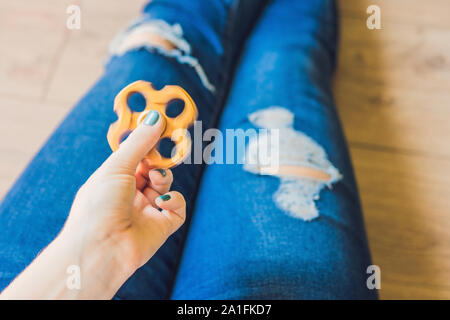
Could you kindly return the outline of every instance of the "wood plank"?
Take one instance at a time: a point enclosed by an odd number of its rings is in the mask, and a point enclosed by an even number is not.
[[[423,7],[424,1],[408,1],[406,8],[410,7],[410,11],[400,9],[404,1],[397,0],[381,1],[341,1],[341,39],[339,67],[335,81],[335,93],[339,111],[350,145],[361,193],[369,239],[375,263],[381,266],[382,274],[381,298],[449,298],[450,286],[448,272],[450,266],[449,201],[448,195],[450,188],[449,162],[450,146],[444,138],[450,135],[448,102],[450,97],[449,83],[450,77],[449,30],[441,27],[449,25],[447,16],[449,2],[440,2],[436,5]],[[383,30],[367,30],[365,22],[366,18],[365,9],[369,4],[381,4]],[[424,15],[417,15],[418,10],[423,11]]]
[[[62,101],[74,103],[86,92],[103,72],[104,64],[110,42],[118,32],[124,29],[129,23],[140,15],[140,10],[146,1],[142,0],[127,1],[126,4],[118,2],[113,2],[105,0],[96,0],[95,2],[91,1],[82,2],[81,9],[82,14],[81,29],[69,31],[70,38],[58,64],[46,98],[53,101]]]
[[[68,109],[66,105],[37,102],[33,100],[26,100],[6,98],[0,98],[0,126],[0,137],[2,137],[0,144],[0,199],[1,199],[32,157],[40,148],[46,139],[66,113]]]
[[[403,155],[351,147],[352,154],[363,204],[368,235],[374,261],[381,269],[381,297],[388,299],[414,299],[427,298],[444,299],[450,297],[450,223],[450,174],[450,161],[421,156]]]
[[[424,91],[419,91],[383,86],[372,86],[346,78],[339,78],[335,84],[335,96],[346,136],[351,142],[388,148],[402,152],[423,153],[432,156],[450,158],[450,145],[445,137],[450,137],[450,127],[449,123],[450,115],[449,103],[450,99],[450,91],[437,94]]]
[[[0,43],[2,43],[0,54],[0,93],[6,95],[13,95],[27,97],[40,98],[42,91],[51,72],[52,64],[63,41],[66,28],[66,8],[72,1],[68,0],[56,1],[47,0],[37,1],[16,0],[2,2],[2,8],[0,12]]]
[[[450,39],[450,29],[446,29],[415,25],[406,25],[395,23],[385,23],[383,30],[368,30],[364,20],[344,17],[341,21],[341,38],[339,60],[338,78],[347,77],[359,82],[363,82],[368,85],[385,85],[391,87],[407,89],[419,91],[448,92],[450,87],[450,43],[446,40]]]
[[[434,0],[430,1],[422,0],[339,0],[339,4],[342,15],[346,17],[350,16],[364,18],[368,16],[366,13],[366,8],[370,5],[378,5],[381,10],[382,21],[390,22],[407,23],[416,25],[421,24],[429,26],[450,27],[450,21],[448,18],[448,12],[450,12],[450,2],[447,0]]]
[[[344,17],[341,22],[342,28],[339,65],[335,79],[335,95],[346,133],[350,141],[370,145],[383,146],[397,150],[404,150],[446,157],[450,156],[450,146],[443,137],[450,137],[450,127],[447,120],[450,116],[448,105],[450,100],[450,43],[444,39],[450,39],[450,30],[431,27],[417,27],[394,23],[386,23],[383,30],[368,30],[362,20]]]

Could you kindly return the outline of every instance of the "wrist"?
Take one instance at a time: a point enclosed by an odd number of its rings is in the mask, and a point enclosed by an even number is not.
[[[48,249],[53,251],[61,257],[65,257],[64,267],[66,271],[68,290],[75,291],[77,298],[88,299],[108,299],[112,298],[126,280],[133,274],[135,270],[121,259],[119,250],[117,248],[117,243],[111,239],[92,241],[86,237],[74,236],[63,231],[51,244]]]
[[[86,245],[74,238],[68,236],[64,231],[49,245],[37,257],[1,294],[0,299],[110,299],[131,274],[127,269],[122,267],[119,260],[107,243],[103,244],[99,243],[97,248]]]

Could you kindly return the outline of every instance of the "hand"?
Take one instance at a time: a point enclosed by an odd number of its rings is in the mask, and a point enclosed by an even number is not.
[[[165,125],[164,120],[157,111],[151,111],[144,120],[88,180],[80,189],[76,196],[67,221],[60,234],[38,257],[2,294],[0,298],[111,298],[129,276],[150,259],[167,238],[181,226],[185,220],[185,200],[180,193],[169,190],[173,180],[172,170],[154,169],[143,157],[157,144]],[[81,288],[78,292],[67,290],[66,285],[67,276],[66,269],[70,265],[78,265],[81,271]]]
[[[151,111],[141,125],[132,132],[129,136],[120,146],[87,181],[80,189],[75,199],[68,219],[62,233],[70,238],[79,238],[87,246],[97,247],[99,244],[114,248],[112,254],[123,264],[128,271],[134,271],[148,261],[169,236],[181,226],[185,220],[185,201],[182,195],[176,191],[169,192],[173,179],[172,170],[151,169],[151,165],[142,158],[155,146],[165,126],[164,120],[157,111]]]

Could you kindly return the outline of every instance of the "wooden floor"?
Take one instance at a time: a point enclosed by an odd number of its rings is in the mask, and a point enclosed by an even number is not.
[[[368,235],[375,265],[381,266],[382,280],[381,297],[386,299],[399,298],[450,298],[450,30],[450,1],[444,0],[409,0],[341,0],[341,46],[339,68],[335,83],[335,91],[339,110],[351,150],[362,198]],[[78,98],[85,92],[102,71],[102,62],[108,43],[115,33],[134,17],[144,0],[111,1],[106,0],[34,0],[0,1],[0,137],[0,199],[33,155]],[[65,28],[68,4],[82,4],[82,30],[69,30]],[[365,9],[373,3],[381,6],[382,30],[367,30]]]

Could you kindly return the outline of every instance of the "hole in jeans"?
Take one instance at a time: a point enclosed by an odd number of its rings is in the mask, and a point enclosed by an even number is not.
[[[196,57],[192,55],[192,51],[191,46],[186,39],[183,38],[183,31],[180,25],[176,23],[172,25],[163,20],[153,19],[149,21],[142,21],[136,24],[131,28],[119,34],[113,41],[110,46],[109,51],[110,58],[114,56],[121,56],[126,53],[131,51],[144,49],[152,53],[156,53],[167,57],[171,59],[175,59],[180,63],[188,65],[194,69],[203,85],[211,92],[215,92],[215,86],[209,80],[205,71]]]
[[[243,169],[256,174],[276,176],[280,179],[279,187],[272,197],[277,207],[292,217],[301,219],[305,221],[310,221],[318,217],[319,213],[316,203],[319,198],[321,190],[325,188],[331,189],[332,185],[343,178],[340,172],[330,161],[324,148],[311,138],[302,132],[298,131],[294,128],[294,114],[288,109],[277,106],[258,110],[249,115],[250,122],[257,127],[270,130],[261,132],[248,143],[246,150],[247,158],[254,160],[246,162]],[[267,145],[267,141],[272,141],[272,136],[279,137],[271,150],[271,155],[278,161],[274,161],[275,165],[271,167],[265,165],[263,161],[259,161],[260,157],[260,150],[264,150]]]

